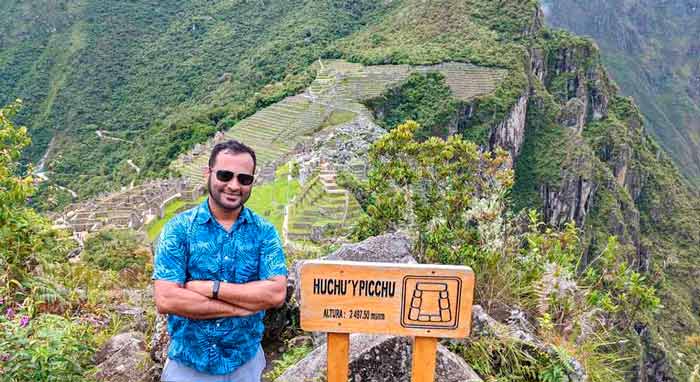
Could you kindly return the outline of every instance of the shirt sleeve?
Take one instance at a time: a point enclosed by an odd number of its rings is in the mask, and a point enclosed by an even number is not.
[[[187,257],[186,252],[186,231],[183,226],[182,221],[176,217],[168,222],[163,229],[155,245],[153,280],[161,280],[175,282],[183,286],[186,279],[186,261]]]
[[[269,224],[264,226],[263,231],[263,242],[261,247],[260,260],[260,280],[266,280],[276,276],[287,276],[286,260],[282,244],[278,234],[273,225]]]

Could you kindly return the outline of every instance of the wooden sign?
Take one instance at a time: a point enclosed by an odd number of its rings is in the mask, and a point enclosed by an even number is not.
[[[474,275],[470,267],[454,266],[332,261],[309,261],[302,264],[300,281],[301,287],[301,327],[307,331],[320,331],[334,333],[376,333],[409,336],[463,338],[469,335],[474,284]]]

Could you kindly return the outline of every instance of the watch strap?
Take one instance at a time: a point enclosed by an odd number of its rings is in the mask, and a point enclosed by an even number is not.
[[[218,280],[214,280],[212,286],[212,298],[214,299],[218,299],[218,295],[220,286],[220,281]]]

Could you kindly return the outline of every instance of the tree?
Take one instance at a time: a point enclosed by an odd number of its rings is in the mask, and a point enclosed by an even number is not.
[[[415,121],[408,121],[394,129],[375,143],[369,154],[371,168],[366,191],[368,195],[367,214],[361,220],[356,230],[356,235],[362,238],[401,228],[418,234],[417,247],[419,255],[435,261],[460,251],[469,246],[488,245],[488,232],[480,234],[472,215],[479,204],[498,204],[506,195],[513,182],[513,171],[508,168],[509,158],[507,152],[500,150],[492,153],[480,150],[474,143],[464,140],[459,136],[452,136],[445,140],[434,136],[420,143],[413,137],[419,126]]]
[[[27,199],[35,192],[31,175],[20,175],[16,173],[19,166],[18,162],[23,149],[31,143],[25,127],[15,127],[11,120],[21,106],[21,101],[17,100],[8,106],[0,109],[0,298],[7,301],[20,301],[24,297],[31,281],[29,274],[39,263],[53,259],[65,252],[65,244],[57,242],[58,232],[52,229],[50,224],[27,205]]]

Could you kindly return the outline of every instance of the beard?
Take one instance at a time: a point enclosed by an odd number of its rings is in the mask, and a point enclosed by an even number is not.
[[[241,190],[234,192],[226,192],[226,184],[218,188],[212,186],[212,179],[210,174],[207,183],[210,199],[214,203],[220,208],[226,211],[233,211],[241,209],[250,196],[250,191],[244,192]]]

